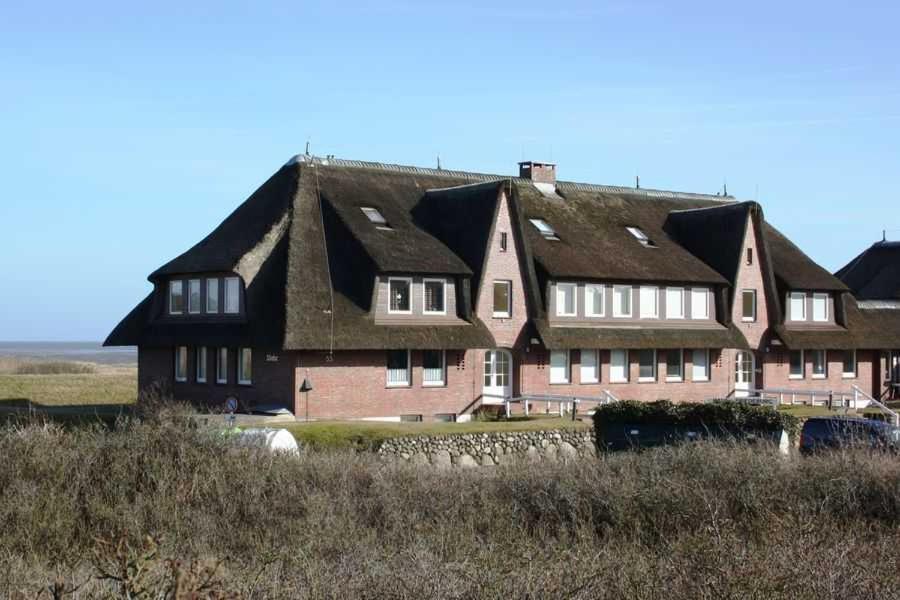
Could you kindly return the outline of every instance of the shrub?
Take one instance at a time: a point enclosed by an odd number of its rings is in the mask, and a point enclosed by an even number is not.
[[[57,361],[24,361],[16,364],[13,373],[19,375],[51,375],[74,374],[92,374],[96,372],[96,368],[93,364],[75,362]]]

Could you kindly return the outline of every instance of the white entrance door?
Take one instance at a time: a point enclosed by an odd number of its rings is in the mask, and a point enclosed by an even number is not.
[[[512,388],[511,378],[512,368],[512,358],[510,352],[503,350],[489,350],[485,352],[484,361],[483,404],[504,404],[504,398],[511,396]]]
[[[755,389],[755,358],[752,352],[742,351],[736,352],[735,365],[735,396],[743,398],[748,396],[751,390]]]

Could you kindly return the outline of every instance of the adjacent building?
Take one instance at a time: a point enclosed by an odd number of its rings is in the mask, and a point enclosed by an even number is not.
[[[557,181],[554,163],[522,162],[516,177],[302,156],[290,160],[201,242],[148,276],[155,289],[113,331],[106,344],[139,346],[139,388],[161,387],[176,397],[217,405],[234,395],[245,408],[283,406],[300,417],[408,420],[465,420],[481,407],[502,404],[505,398],[538,395],[649,400],[696,401],[754,394],[762,389],[801,395],[883,394],[885,347],[900,347],[900,320],[881,321],[884,311],[859,306],[853,284],[826,271],[765,220],[761,205],[728,197]]]

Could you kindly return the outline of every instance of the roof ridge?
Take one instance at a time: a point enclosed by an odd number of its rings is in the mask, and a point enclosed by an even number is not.
[[[440,169],[378,162],[336,158],[332,156],[324,158],[307,154],[297,154],[287,162],[286,166],[305,163],[331,166],[388,171],[392,172],[458,178],[480,182],[488,182],[498,180],[508,180],[521,184],[532,184],[532,180],[515,176],[491,174],[457,170]],[[649,198],[685,200],[711,200],[726,203],[736,202],[734,197],[709,194],[663,190],[648,188],[633,188],[621,186],[563,181],[557,181],[557,187],[562,190],[636,195]]]

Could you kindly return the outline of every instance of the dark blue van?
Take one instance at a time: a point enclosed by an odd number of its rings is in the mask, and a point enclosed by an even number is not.
[[[852,447],[859,447],[896,452],[900,451],[900,428],[879,420],[844,417],[815,417],[807,420],[802,429],[800,439],[800,453],[808,454],[821,450],[828,450]]]

